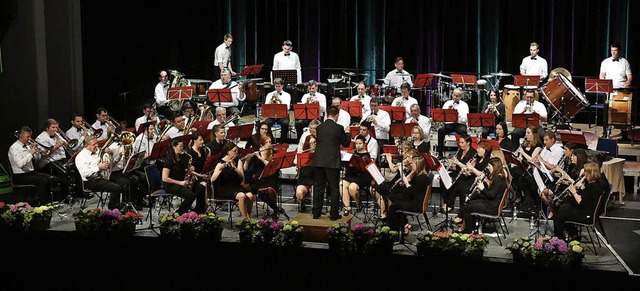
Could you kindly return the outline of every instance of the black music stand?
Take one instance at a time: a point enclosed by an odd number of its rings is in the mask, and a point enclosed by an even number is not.
[[[458,111],[455,109],[432,109],[433,121],[436,122],[452,122],[457,123],[458,121]]]
[[[295,70],[272,70],[273,77],[274,79],[279,78],[283,79],[286,85],[297,84],[297,70],[293,69]]]
[[[419,125],[412,123],[392,123],[390,126],[390,135],[393,137],[401,137],[399,138],[411,136],[411,132],[413,128],[414,127]]]
[[[595,123],[594,127],[597,127],[598,115],[598,98],[599,94],[605,94],[606,98],[603,102],[603,135],[605,138],[609,138],[609,131],[607,130],[608,124],[608,104],[610,100],[610,94],[613,93],[613,85],[611,79],[585,78],[585,93],[596,93],[596,97],[594,106],[595,110]]]
[[[209,101],[213,104],[218,103],[217,107],[218,106],[221,106],[222,101],[223,102],[234,102],[232,101],[232,97],[231,90],[228,88],[223,88],[219,89],[211,89],[207,90],[206,94]]]
[[[305,120],[320,119],[320,108],[318,103],[314,103],[308,104],[294,104],[294,116],[296,120]]]
[[[361,118],[362,116],[362,103],[359,101],[343,101],[341,104],[341,109],[342,109],[348,112],[350,116],[354,117],[358,117]]]
[[[196,130],[196,132],[200,134],[203,138],[205,144],[210,142],[211,138],[211,134],[207,134],[208,130],[208,125],[213,121],[211,120],[198,120],[200,121],[196,121],[193,123],[191,128]]]
[[[584,135],[581,131],[570,131],[568,132],[560,132],[560,139],[563,143],[563,144],[567,142],[572,142],[576,144],[580,147],[584,149],[588,149],[588,147],[585,136]]]
[[[386,111],[390,116],[391,121],[404,122],[406,118],[406,108],[403,106],[391,106],[385,105],[383,106],[379,106],[381,110]]]
[[[526,128],[530,126],[532,126],[539,127],[540,125],[539,121],[540,117],[537,113],[533,113],[529,114],[512,114],[512,124],[514,128]]]
[[[157,122],[157,120],[151,120],[153,121],[141,123],[137,130],[136,131],[136,135],[138,135],[144,132],[144,130],[150,126],[155,126]]]
[[[245,66],[239,75],[242,76],[254,75],[258,75],[261,71],[264,66],[263,64],[255,64],[257,65],[253,65]]]
[[[275,175],[277,175],[278,171],[282,169],[284,157],[277,158],[274,156],[273,160],[267,163],[264,168],[260,176],[257,180],[261,180],[269,178]],[[277,190],[270,186],[265,189],[259,189],[260,192],[266,190],[269,192],[273,192],[273,195],[277,195],[276,196],[277,209],[273,209],[277,213],[282,213],[288,221],[290,218],[282,207],[282,200],[277,198],[281,198],[281,196],[278,196]],[[293,156],[295,157],[295,152],[291,152],[294,154]],[[266,214],[269,215],[268,209]]]
[[[135,169],[139,168],[142,164],[144,160],[143,157],[146,152],[138,152],[138,153],[131,155],[125,164],[125,166],[123,170],[123,173],[127,173]]]
[[[163,158],[166,155],[171,139],[161,141],[154,144],[153,147],[152,151],[149,155],[148,160],[154,160]]]
[[[243,138],[247,138],[251,136],[253,131],[254,125],[253,123],[248,123],[250,124],[238,125],[229,127],[227,131],[227,135],[226,138],[228,139]]]

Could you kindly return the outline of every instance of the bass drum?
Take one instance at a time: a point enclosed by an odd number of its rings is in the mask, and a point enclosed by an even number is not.
[[[589,103],[585,96],[579,91],[567,77],[562,74],[557,74],[558,78],[549,81],[543,88],[542,92],[551,109],[558,113],[562,121],[567,122],[571,121],[579,111],[589,106]]]
[[[513,85],[508,84],[504,86],[502,98],[505,105],[505,117],[506,121],[512,121],[512,115],[516,105],[521,99],[520,92],[520,87]]]

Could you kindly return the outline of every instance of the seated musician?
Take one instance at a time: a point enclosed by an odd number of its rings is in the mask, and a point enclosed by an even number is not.
[[[185,101],[184,105],[182,107],[182,117],[184,121],[185,125],[190,123],[192,118],[196,117],[195,116],[193,108],[193,106],[189,101]]]
[[[338,119],[336,123],[344,127],[349,127],[351,123],[351,118],[350,114],[346,110],[342,109],[341,102],[342,104],[342,99],[339,97],[334,97],[331,102],[331,106],[335,106],[340,109],[339,110]],[[326,121],[327,116],[326,115],[324,121]]]
[[[499,95],[498,89],[492,89],[489,93],[489,100],[484,104],[481,113],[492,113],[495,117],[495,123],[496,125],[500,123],[505,121],[505,104],[500,100]],[[495,133],[494,128],[486,127],[482,127],[482,137],[487,138],[490,133]]]
[[[238,82],[231,80],[231,75],[230,71],[226,68],[222,69],[220,74],[221,78],[215,81],[210,85],[209,89],[230,89],[231,93],[232,100],[229,102],[214,102],[213,105],[217,107],[222,107],[226,109],[226,112],[229,116],[235,113],[240,114],[239,104],[246,99],[246,95],[244,91],[244,85],[242,82]]]
[[[183,117],[179,115],[176,114],[173,118],[172,125],[166,132],[164,136],[162,136],[162,140],[166,140],[181,136],[186,134],[188,134],[184,132],[185,128],[185,121]],[[164,125],[167,126],[169,125]]]
[[[95,192],[108,192],[109,196],[108,209],[114,209],[119,208],[120,200],[121,188],[118,184],[108,180],[102,173],[106,170],[110,170],[111,166],[109,163],[103,162],[98,153],[98,142],[96,138],[92,136],[90,136],[84,139],[84,149],[79,152],[75,159],[75,163],[85,187]],[[105,153],[110,154],[110,150],[105,148]]]
[[[570,228],[564,224],[567,221],[572,221],[584,223],[591,223],[597,206],[599,198],[604,194],[609,185],[604,185],[601,178],[602,174],[600,169],[595,162],[589,162],[584,164],[584,177],[567,187],[566,193],[562,193],[562,195],[568,195],[567,202],[560,204],[559,208],[555,213],[553,217],[553,225],[554,235],[560,238],[564,238],[568,240],[577,239],[578,235],[577,229],[572,224]]]
[[[559,162],[563,154],[562,146],[556,143],[555,133],[549,130],[544,133],[543,138],[543,146],[537,155],[532,156],[531,162],[538,167],[544,167],[548,170],[553,170]],[[525,205],[537,210],[541,204],[542,200],[541,200],[537,190],[539,188],[533,175],[524,175],[520,178],[521,182],[520,185],[524,185],[526,194],[525,201]],[[540,175],[547,186],[550,186],[551,182],[547,175],[542,172],[543,171],[539,169]],[[538,135],[532,130],[532,137],[537,137]],[[531,199],[527,202],[527,197]],[[527,128],[527,133],[530,131]]]
[[[194,168],[193,174],[199,182],[205,182],[205,185],[209,180],[209,176],[205,173],[203,173],[203,169],[207,159],[211,154],[210,149],[204,144],[204,140],[202,136],[196,132],[191,135],[191,147],[190,147],[184,151],[192,157],[192,165]]]
[[[267,94],[265,98],[265,104],[282,104],[286,105],[287,111],[291,108],[291,95],[283,90],[285,83],[282,78],[275,78],[273,82],[275,90]],[[285,117],[279,118],[273,118],[269,117],[264,120],[270,129],[274,123],[279,123],[281,130],[281,137],[288,140],[289,132],[289,114]]]
[[[389,140],[389,136],[390,128],[391,121],[389,113],[385,111],[380,109],[380,105],[378,101],[373,98],[370,102],[371,111],[367,114],[363,114],[362,121],[370,122],[374,127],[375,134],[380,146],[387,144]]]
[[[305,202],[307,197],[310,193],[311,188],[314,182],[314,174],[313,167],[309,165],[310,166],[299,167],[298,179],[296,189],[296,199],[300,206],[299,211],[303,213],[307,211],[306,203]],[[316,140],[315,136],[311,135],[307,135],[301,148],[299,148],[299,152],[314,152],[316,145]],[[295,163],[297,164],[297,155]]]
[[[392,159],[392,155],[389,153],[382,154],[386,157],[391,172],[396,174],[388,181],[385,181],[378,185],[374,185],[371,188],[371,192],[380,208],[380,219],[384,221],[388,219],[388,198],[392,193],[401,192],[404,188],[403,184],[404,182],[401,176],[400,167],[404,167],[404,175],[410,178],[414,175],[411,171],[411,167],[409,167],[409,163],[403,163],[406,161],[414,157],[421,157],[420,153],[415,148],[401,151],[400,161],[398,163],[394,163]]]
[[[351,97],[349,101],[357,101],[362,103],[362,111],[363,115],[366,114],[364,113],[369,114],[371,110],[370,105],[371,98],[370,96],[366,94],[366,86],[363,82],[359,82],[356,88],[357,90],[357,95]],[[357,120],[358,122],[362,120]],[[358,117],[354,117],[352,118],[356,118]]]
[[[284,210],[277,205],[277,193],[269,191],[258,191],[261,189],[271,187],[273,190],[278,191],[278,183],[279,171],[268,177],[260,178],[267,164],[273,160],[274,151],[272,147],[271,138],[266,137],[260,140],[260,146],[259,150],[242,158],[241,160],[250,159],[243,164],[244,178],[244,183],[250,185],[251,193],[255,196],[257,196],[270,207],[273,211],[270,217],[277,221],[278,220],[279,212],[284,212]]]
[[[51,182],[55,185],[59,183],[60,189],[55,190],[59,193],[61,197],[66,197],[69,192],[70,179],[64,167],[64,165],[74,152],[68,153],[65,148],[69,146],[58,133],[59,129],[59,123],[54,119],[48,119],[45,123],[45,130],[34,139],[39,146],[49,148],[49,155],[43,157],[39,157],[37,165],[38,171],[49,174],[53,177],[54,181]]]
[[[345,175],[341,183],[340,193],[342,198],[344,209],[343,216],[348,216],[351,210],[350,201],[352,197],[357,206],[361,205],[360,195],[359,190],[370,186],[372,181],[372,175],[367,171],[363,171],[350,167],[346,167],[345,171]],[[367,164],[371,161],[371,157],[365,145],[365,137],[358,135],[355,139],[355,147],[353,155],[363,158],[364,162]]]
[[[495,137],[498,142],[499,142],[501,150],[502,149],[507,150],[513,152],[511,151],[517,150],[516,149],[513,142],[512,141],[508,136],[508,128],[505,122],[503,121],[501,122],[496,124],[495,129]]]
[[[442,208],[443,212],[450,213],[454,207],[456,198],[459,198],[459,203],[461,207],[464,204],[465,198],[474,180],[474,175],[468,170],[469,166],[469,163],[475,163],[475,156],[477,155],[477,151],[472,146],[472,138],[468,135],[460,135],[458,142],[459,149],[453,160],[449,169],[452,173],[450,175],[452,179],[452,186],[448,189],[442,186],[441,193],[445,199]]]
[[[417,126],[414,126],[411,132],[411,138],[412,146],[420,152],[423,153],[430,153],[430,143],[426,141],[425,140],[425,135],[421,126],[415,125]]]
[[[429,151],[425,153],[430,153],[431,124],[432,120],[428,116],[421,115],[420,108],[419,104],[412,104],[410,111],[410,116],[406,119],[405,123],[413,123],[418,125],[422,129],[423,135],[423,139],[426,147]]]
[[[552,171],[556,182],[550,184],[540,193],[540,197],[550,208],[549,218],[551,218],[559,205],[559,202],[557,194],[564,192],[568,186],[579,178],[583,173],[583,167],[586,162],[588,157],[585,150],[577,148],[573,149],[571,148],[576,144],[570,143],[566,143],[570,145],[565,145],[564,155],[559,164]]]
[[[402,226],[404,226],[404,234],[407,235],[411,230],[411,226],[408,222],[405,215],[398,214],[397,210],[418,211],[422,210],[424,198],[428,187],[432,183],[432,179],[426,170],[426,166],[425,159],[421,156],[416,156],[402,161],[409,167],[411,175],[403,174],[401,179],[404,186],[402,190],[392,193],[389,197],[389,227],[393,230],[400,231]]]
[[[227,129],[231,126],[235,126],[234,122],[231,120],[227,121],[227,117],[226,110],[224,107],[216,107],[215,110],[215,119],[207,125],[207,129],[209,130],[213,129],[214,126],[218,124],[224,124],[225,129]]]
[[[225,139],[226,133],[225,127],[222,125],[218,124],[213,127],[212,132],[214,136],[207,146],[210,150],[211,155],[217,154],[217,153],[221,152],[224,145],[225,143],[226,145],[227,140]]]
[[[315,139],[317,136],[317,132],[316,130],[318,126],[322,123],[319,119],[315,119],[311,121],[309,125],[308,130],[305,130],[301,137],[297,148],[297,153],[302,152],[307,136],[313,136]]]
[[[256,131],[251,137],[245,146],[245,148],[249,148],[255,146],[260,146],[263,141],[268,138],[269,138],[271,142],[275,141],[275,137],[273,135],[271,128],[268,124],[267,122],[263,121],[259,123]]]
[[[244,174],[243,169],[244,161],[233,161],[238,155],[239,149],[235,143],[231,142],[226,142],[221,151],[223,156],[218,164],[215,168],[211,177],[211,182],[214,186],[214,196],[218,199],[223,199],[236,200],[238,203],[238,207],[242,217],[245,220],[251,220],[251,212],[255,196],[247,189],[242,186]]]
[[[510,167],[510,172],[514,178],[513,183],[517,197],[514,202],[519,205],[524,198],[524,206],[530,210],[534,211],[539,207],[537,191],[538,187],[534,179],[524,178],[526,177],[534,178],[531,167],[528,163],[533,163],[542,150],[542,146],[538,132],[538,128],[534,126],[529,126],[526,130],[525,140],[515,153],[517,158],[523,164],[525,171],[516,166]]]
[[[83,149],[83,142],[86,136],[89,134],[87,129],[84,128],[84,118],[82,114],[77,113],[73,113],[70,120],[71,126],[66,132],[66,134],[72,141],[73,139],[77,140],[77,145],[71,149],[75,152]]]
[[[508,179],[504,170],[502,162],[499,158],[491,158],[488,163],[484,175],[480,176],[474,186],[470,191],[469,196],[470,200],[460,209],[460,213],[463,218],[462,226],[456,231],[463,233],[471,233],[475,225],[475,218],[470,214],[474,212],[489,213],[493,213],[497,214],[504,192],[508,185],[507,183]]]
[[[458,134],[462,135],[467,133],[467,116],[469,112],[469,107],[467,103],[462,99],[463,93],[462,89],[458,88],[453,90],[452,95],[453,99],[448,101],[443,104],[443,109],[456,109],[458,114],[458,122],[445,122],[444,126],[438,130],[438,149],[437,149],[439,157],[443,157],[445,135],[455,132]]]
[[[477,154],[471,161],[466,164],[466,172],[472,175],[474,180],[481,176],[487,167],[492,156],[492,147],[490,143],[486,141],[480,141],[477,146],[476,150]],[[463,223],[463,216],[461,212],[458,212],[458,214],[454,220],[455,223]],[[460,202],[461,209],[466,202],[466,198]],[[471,185],[466,191],[467,196],[472,187]]]
[[[196,180],[193,174],[194,168],[192,164],[192,157],[184,151],[184,147],[183,142],[178,139],[173,139],[171,143],[164,161],[164,165],[162,171],[162,175],[163,187],[167,192],[184,199],[176,212],[182,214],[190,211],[192,205],[195,199],[196,204],[193,210],[197,213],[201,214],[205,212],[206,206],[205,196],[206,192],[206,183],[202,183]]]
[[[96,138],[100,141],[107,139],[115,129],[115,127],[112,122],[109,121],[109,115],[106,108],[102,107],[98,107],[96,110],[96,121],[90,126],[95,130],[101,129],[103,134]]]
[[[160,123],[160,120],[158,116],[153,116],[153,107],[150,103],[145,103],[144,105],[143,103],[142,111],[143,115],[136,119],[134,124],[135,128],[135,132],[139,132],[138,131],[143,124],[144,124],[144,128],[150,127],[152,122],[156,121],[156,124]]]
[[[311,80],[307,82],[308,89],[308,93],[304,94],[301,100],[300,104],[312,104],[317,103],[319,104],[320,114],[319,119],[323,121],[326,114],[327,105],[326,103],[327,99],[325,95],[318,92],[318,84],[315,80]],[[296,120],[295,122],[296,136],[302,136],[304,128],[308,126],[311,120]]]
[[[418,104],[417,99],[409,95],[411,87],[412,86],[408,83],[403,83],[400,87],[400,91],[401,95],[392,100],[392,106],[400,106],[405,107],[406,115],[405,113],[407,120],[411,115],[411,106],[415,104]]]
[[[359,126],[359,135],[364,137],[365,141],[366,148],[369,153],[371,160],[377,161],[377,159],[379,154],[380,148],[377,140],[369,135],[369,130],[371,126],[371,123],[367,121],[363,121]]]
[[[535,113],[539,115],[540,121],[539,125],[536,132],[539,136],[539,138],[542,138],[544,131],[542,125],[543,125],[543,121],[547,121],[547,110],[544,104],[536,100],[535,99],[535,94],[533,90],[526,90],[524,100],[519,101],[514,108],[513,114],[530,114]],[[521,128],[515,128],[511,134],[511,138],[515,144],[519,143],[521,138],[525,137],[525,129]]]
[[[109,180],[119,185],[124,196],[123,198],[132,203],[138,210],[149,206],[143,202],[144,193],[148,193],[147,187],[147,183],[141,183],[141,181],[145,181],[146,178],[143,172],[133,170],[125,173],[124,171],[127,163],[134,152],[133,143],[129,144],[123,143],[124,134],[128,134],[133,138],[133,133],[128,132],[121,126],[115,128],[115,134],[121,137],[109,145],[109,149],[112,154],[111,169],[111,173],[109,176]]]

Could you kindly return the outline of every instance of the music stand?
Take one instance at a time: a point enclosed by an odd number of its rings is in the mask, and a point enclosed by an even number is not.
[[[495,115],[492,113],[470,113],[467,115],[469,127],[495,127]]]
[[[283,118],[288,117],[288,109],[286,104],[263,104],[261,109],[262,111],[262,117],[269,118]]]
[[[218,106],[221,106],[222,101],[223,102],[234,102],[232,101],[232,97],[231,90],[228,88],[223,88],[219,89],[209,89],[206,91],[207,99],[213,104],[218,103],[217,107]]]
[[[432,74],[417,74],[417,75],[413,83],[413,88],[424,88],[429,87],[432,85],[432,81],[434,77]]]
[[[294,104],[294,116],[296,120],[305,120],[320,119],[320,108],[318,103],[314,103],[308,104]]]
[[[297,70],[293,69],[295,70],[272,70],[273,77],[274,79],[279,78],[283,79],[284,83],[288,85],[297,83]]]
[[[358,101],[343,101],[341,104],[341,109],[342,109],[348,112],[350,116],[355,117],[362,117],[362,102]]]
[[[411,123],[392,123],[390,126],[390,135],[393,137],[406,137],[411,135],[411,132],[414,126],[418,126],[417,124]]]
[[[253,131],[254,124],[252,123],[248,123],[250,124],[238,125],[229,127],[227,131],[226,138],[228,139],[243,138],[247,138],[251,136]]]
[[[340,150],[344,150],[350,153],[353,153],[354,151],[355,146],[355,142],[353,141],[351,141],[348,147],[342,147],[344,146],[340,145]]]
[[[282,161],[280,165],[280,168],[288,168],[294,166],[294,163],[297,152],[295,151],[291,151],[287,152],[283,152],[283,154],[279,157],[282,158]]]
[[[474,85],[474,87],[477,83],[477,79],[475,75],[454,74],[451,74],[452,82],[453,83],[459,85]]]
[[[141,123],[140,125],[136,131],[136,135],[143,133],[144,129],[149,127],[150,126],[155,126],[155,125],[157,122],[157,120],[153,120],[149,122]]]
[[[210,142],[211,136],[211,134],[206,134],[209,130],[207,129],[209,124],[213,121],[211,120],[199,120],[201,121],[196,121],[193,123],[191,128],[196,130],[196,132],[200,134],[203,138],[205,144]]]
[[[351,137],[352,139],[359,135],[360,126],[349,126]],[[375,138],[375,130],[373,126],[370,126],[369,129],[368,134],[373,138]]]
[[[606,100],[603,101],[603,133],[605,138],[609,138],[609,131],[607,130],[608,124],[608,114],[607,116],[608,108],[608,103],[610,98],[610,94],[613,93],[613,85],[611,79],[585,78],[585,93],[596,93],[595,108],[595,126],[597,126],[598,115],[597,110],[598,98],[599,94],[606,94]]]
[[[242,159],[243,158],[247,155],[255,152],[259,150],[259,146],[255,145],[257,146],[254,146],[240,150],[238,154],[238,159]]]
[[[391,121],[397,121],[404,122],[406,117],[406,108],[403,106],[391,106],[386,105],[382,106],[379,106],[381,110],[386,111],[390,116]]]
[[[512,114],[512,124],[514,128],[526,128],[530,126],[532,126],[539,127],[540,125],[539,121],[540,117],[537,113],[533,113],[529,114]]]
[[[297,162],[296,166],[299,168],[306,167],[311,167],[313,163],[314,152],[306,152],[304,153],[298,153],[297,156]]]
[[[458,121],[458,111],[455,109],[432,109],[433,121],[436,122],[452,122],[457,123]]]
[[[222,153],[220,152],[213,155],[210,155],[204,163],[202,173],[208,173],[214,170],[216,165],[218,164],[222,157]]]
[[[533,86],[538,87],[541,79],[539,75],[515,75],[513,76],[514,80],[513,85],[521,87],[521,88],[529,86]]]
[[[139,168],[142,164],[144,160],[142,157],[145,153],[146,152],[138,152],[138,153],[131,155],[128,160],[125,164],[125,166],[123,170],[123,173],[127,173],[135,169]]]
[[[161,158],[165,156],[169,146],[171,139],[167,139],[169,140],[165,140],[155,143],[153,146],[152,152],[149,155],[148,160],[156,160]]]
[[[168,95],[167,99],[170,100],[176,100],[180,101],[184,99],[191,99],[191,98],[193,94],[193,87],[189,86],[185,86],[183,87],[179,87],[169,88],[167,93]]]
[[[585,149],[587,149],[588,148],[585,136],[584,136],[583,132],[577,131],[581,133],[565,132],[561,132],[560,135],[560,139],[563,143],[563,144],[567,142],[572,142],[579,145],[581,147]]]
[[[508,164],[513,164],[515,165],[522,170],[523,174],[525,172],[527,172],[525,167],[523,163],[515,157],[515,155],[512,151],[504,150],[506,149],[501,149],[502,152],[505,158],[505,160],[507,163]]]
[[[496,150],[501,149],[500,144],[497,140],[493,139],[491,139],[481,138],[479,142],[487,142],[492,146],[492,150]]]
[[[425,160],[425,162],[426,168],[435,171],[437,171],[441,164],[439,160],[428,153],[420,153]]]
[[[399,152],[398,146],[394,145],[383,145],[382,152],[391,154],[392,158],[398,156]]]
[[[253,65],[245,66],[239,75],[241,76],[254,75],[258,75],[261,71],[264,66],[263,64],[255,64],[257,65]]]

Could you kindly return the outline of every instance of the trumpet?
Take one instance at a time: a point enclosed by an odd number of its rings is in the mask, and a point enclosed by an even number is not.
[[[525,106],[524,114],[525,113],[533,113],[533,104],[527,102]]]
[[[309,104],[316,103],[320,102],[315,98],[315,93],[310,93],[309,98],[308,97],[307,102]]]
[[[274,91],[273,95],[272,93],[271,103],[274,104],[281,104],[281,101],[279,97],[281,95],[276,91]]]
[[[103,135],[103,131],[101,128],[97,129],[93,128],[87,121],[83,119],[83,126],[86,131],[95,137],[98,138]]]

